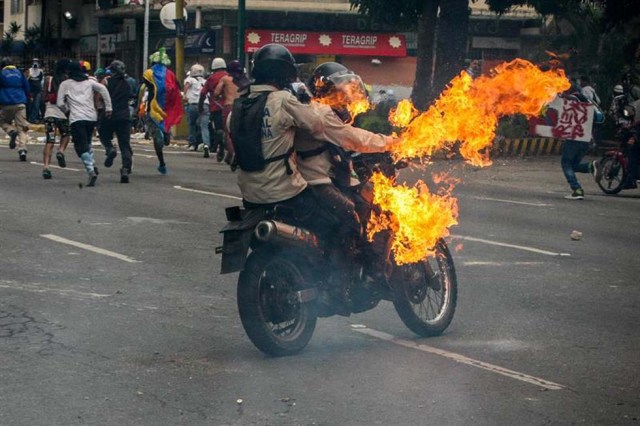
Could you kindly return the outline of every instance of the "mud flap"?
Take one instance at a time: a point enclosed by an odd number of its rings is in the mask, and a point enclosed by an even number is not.
[[[252,230],[238,230],[236,231],[228,231],[224,232],[223,242],[223,246],[216,248],[216,253],[222,254],[221,267],[220,274],[225,274],[243,270],[246,260],[252,237]]]

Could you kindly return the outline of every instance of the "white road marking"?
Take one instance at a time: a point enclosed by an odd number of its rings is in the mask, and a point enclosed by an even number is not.
[[[472,237],[468,236],[458,235],[452,235],[450,237],[464,240],[476,242],[492,245],[517,249],[551,256],[571,256],[571,253],[559,253],[540,249],[532,247],[516,245],[507,243],[489,240]]]
[[[463,266],[508,266],[512,265],[521,266],[542,265],[545,262],[506,262],[484,261],[469,261],[463,262]]]
[[[491,201],[507,203],[514,204],[525,205],[539,207],[544,207],[551,206],[551,204],[540,203],[526,202],[510,200],[505,199],[501,199],[486,197],[475,196],[471,196],[470,198],[487,201]]]
[[[235,196],[224,194],[211,192],[200,190],[182,187],[183,186],[174,186],[175,189],[191,192],[196,193],[208,195],[217,196],[241,201],[243,199],[242,198]]]
[[[49,167],[52,168],[63,170],[66,170],[78,172],[84,171],[85,170],[67,167],[63,168],[50,164]],[[30,164],[41,166],[44,166],[44,164],[39,162],[31,161]]]
[[[68,289],[45,288],[34,285],[23,285],[10,281],[3,280],[0,284],[0,288],[14,289],[36,293],[51,293],[66,296],[73,296],[81,298],[102,298],[109,297],[112,295],[96,293],[88,292],[84,292]]]
[[[45,238],[61,243],[66,244],[96,253],[115,258],[126,262],[133,263],[140,263],[140,261],[134,259],[124,255],[111,251],[97,247],[87,244],[66,239],[52,234],[42,234],[41,237]]]
[[[145,223],[158,224],[162,225],[165,224],[190,224],[193,222],[188,222],[171,219],[161,219],[146,217],[127,217],[127,219],[137,224]]]
[[[153,155],[139,154],[135,153],[132,155],[136,156],[150,159],[157,158],[155,155]]]
[[[352,326],[353,330],[366,335],[390,342],[397,345],[441,356],[455,361],[461,363],[479,368],[517,380],[525,382],[551,390],[562,390],[565,386],[548,380],[532,376],[516,371],[508,369],[492,364],[470,358],[463,355],[440,349],[414,341],[407,340],[396,337],[390,334],[375,330],[359,324],[357,327]]]
[[[88,292],[84,292],[68,289],[44,288],[36,285],[20,284],[14,281],[0,280],[0,288],[23,291],[34,293],[53,294],[60,296],[78,300],[90,300],[94,299],[99,300],[113,297],[113,295]],[[113,301],[109,301],[108,305],[119,307],[128,307],[139,311],[150,310],[158,310],[159,308],[155,306],[131,304],[122,302]]]

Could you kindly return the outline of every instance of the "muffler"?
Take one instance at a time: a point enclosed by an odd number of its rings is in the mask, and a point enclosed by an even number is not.
[[[257,239],[262,242],[275,243],[291,246],[314,249],[319,249],[318,237],[312,232],[308,230],[281,222],[273,220],[263,220],[258,223],[255,229],[254,234]]]

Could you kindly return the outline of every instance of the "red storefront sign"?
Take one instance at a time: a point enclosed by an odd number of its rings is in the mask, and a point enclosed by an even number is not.
[[[387,56],[402,57],[406,56],[406,40],[404,35],[391,33],[321,32],[274,30],[265,30],[247,29],[245,33],[245,52],[252,53],[264,45],[272,43],[282,44],[295,54],[344,55],[379,56]]]

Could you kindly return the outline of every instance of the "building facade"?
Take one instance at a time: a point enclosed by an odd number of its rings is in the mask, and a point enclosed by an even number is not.
[[[375,86],[411,87],[415,73],[416,35],[408,28],[393,27],[360,15],[350,7],[349,0],[284,0],[246,0],[246,21],[243,39],[247,56],[267,42],[279,42],[288,46],[297,57],[303,79],[318,63],[336,59],[361,75],[364,81]],[[4,0],[4,27],[15,21],[26,28],[36,25],[47,30],[48,36],[56,39],[47,43],[48,49],[33,50],[32,55],[70,56],[87,59],[97,66],[107,64],[115,58],[124,59],[133,75],[141,75],[144,32],[144,0]],[[528,56],[528,45],[538,39],[543,22],[541,17],[526,8],[519,8],[499,18],[490,12],[483,2],[470,3],[471,13],[469,32],[468,59],[479,59],[486,67],[499,61]],[[231,60],[238,56],[237,0],[189,0],[185,2],[187,12],[185,50],[185,68],[197,62],[209,67],[212,58],[218,56]],[[150,8],[148,52],[164,47],[172,54],[175,46],[175,31],[165,27],[160,20],[160,12],[169,0],[150,0]],[[23,30],[15,39],[25,40]]]

